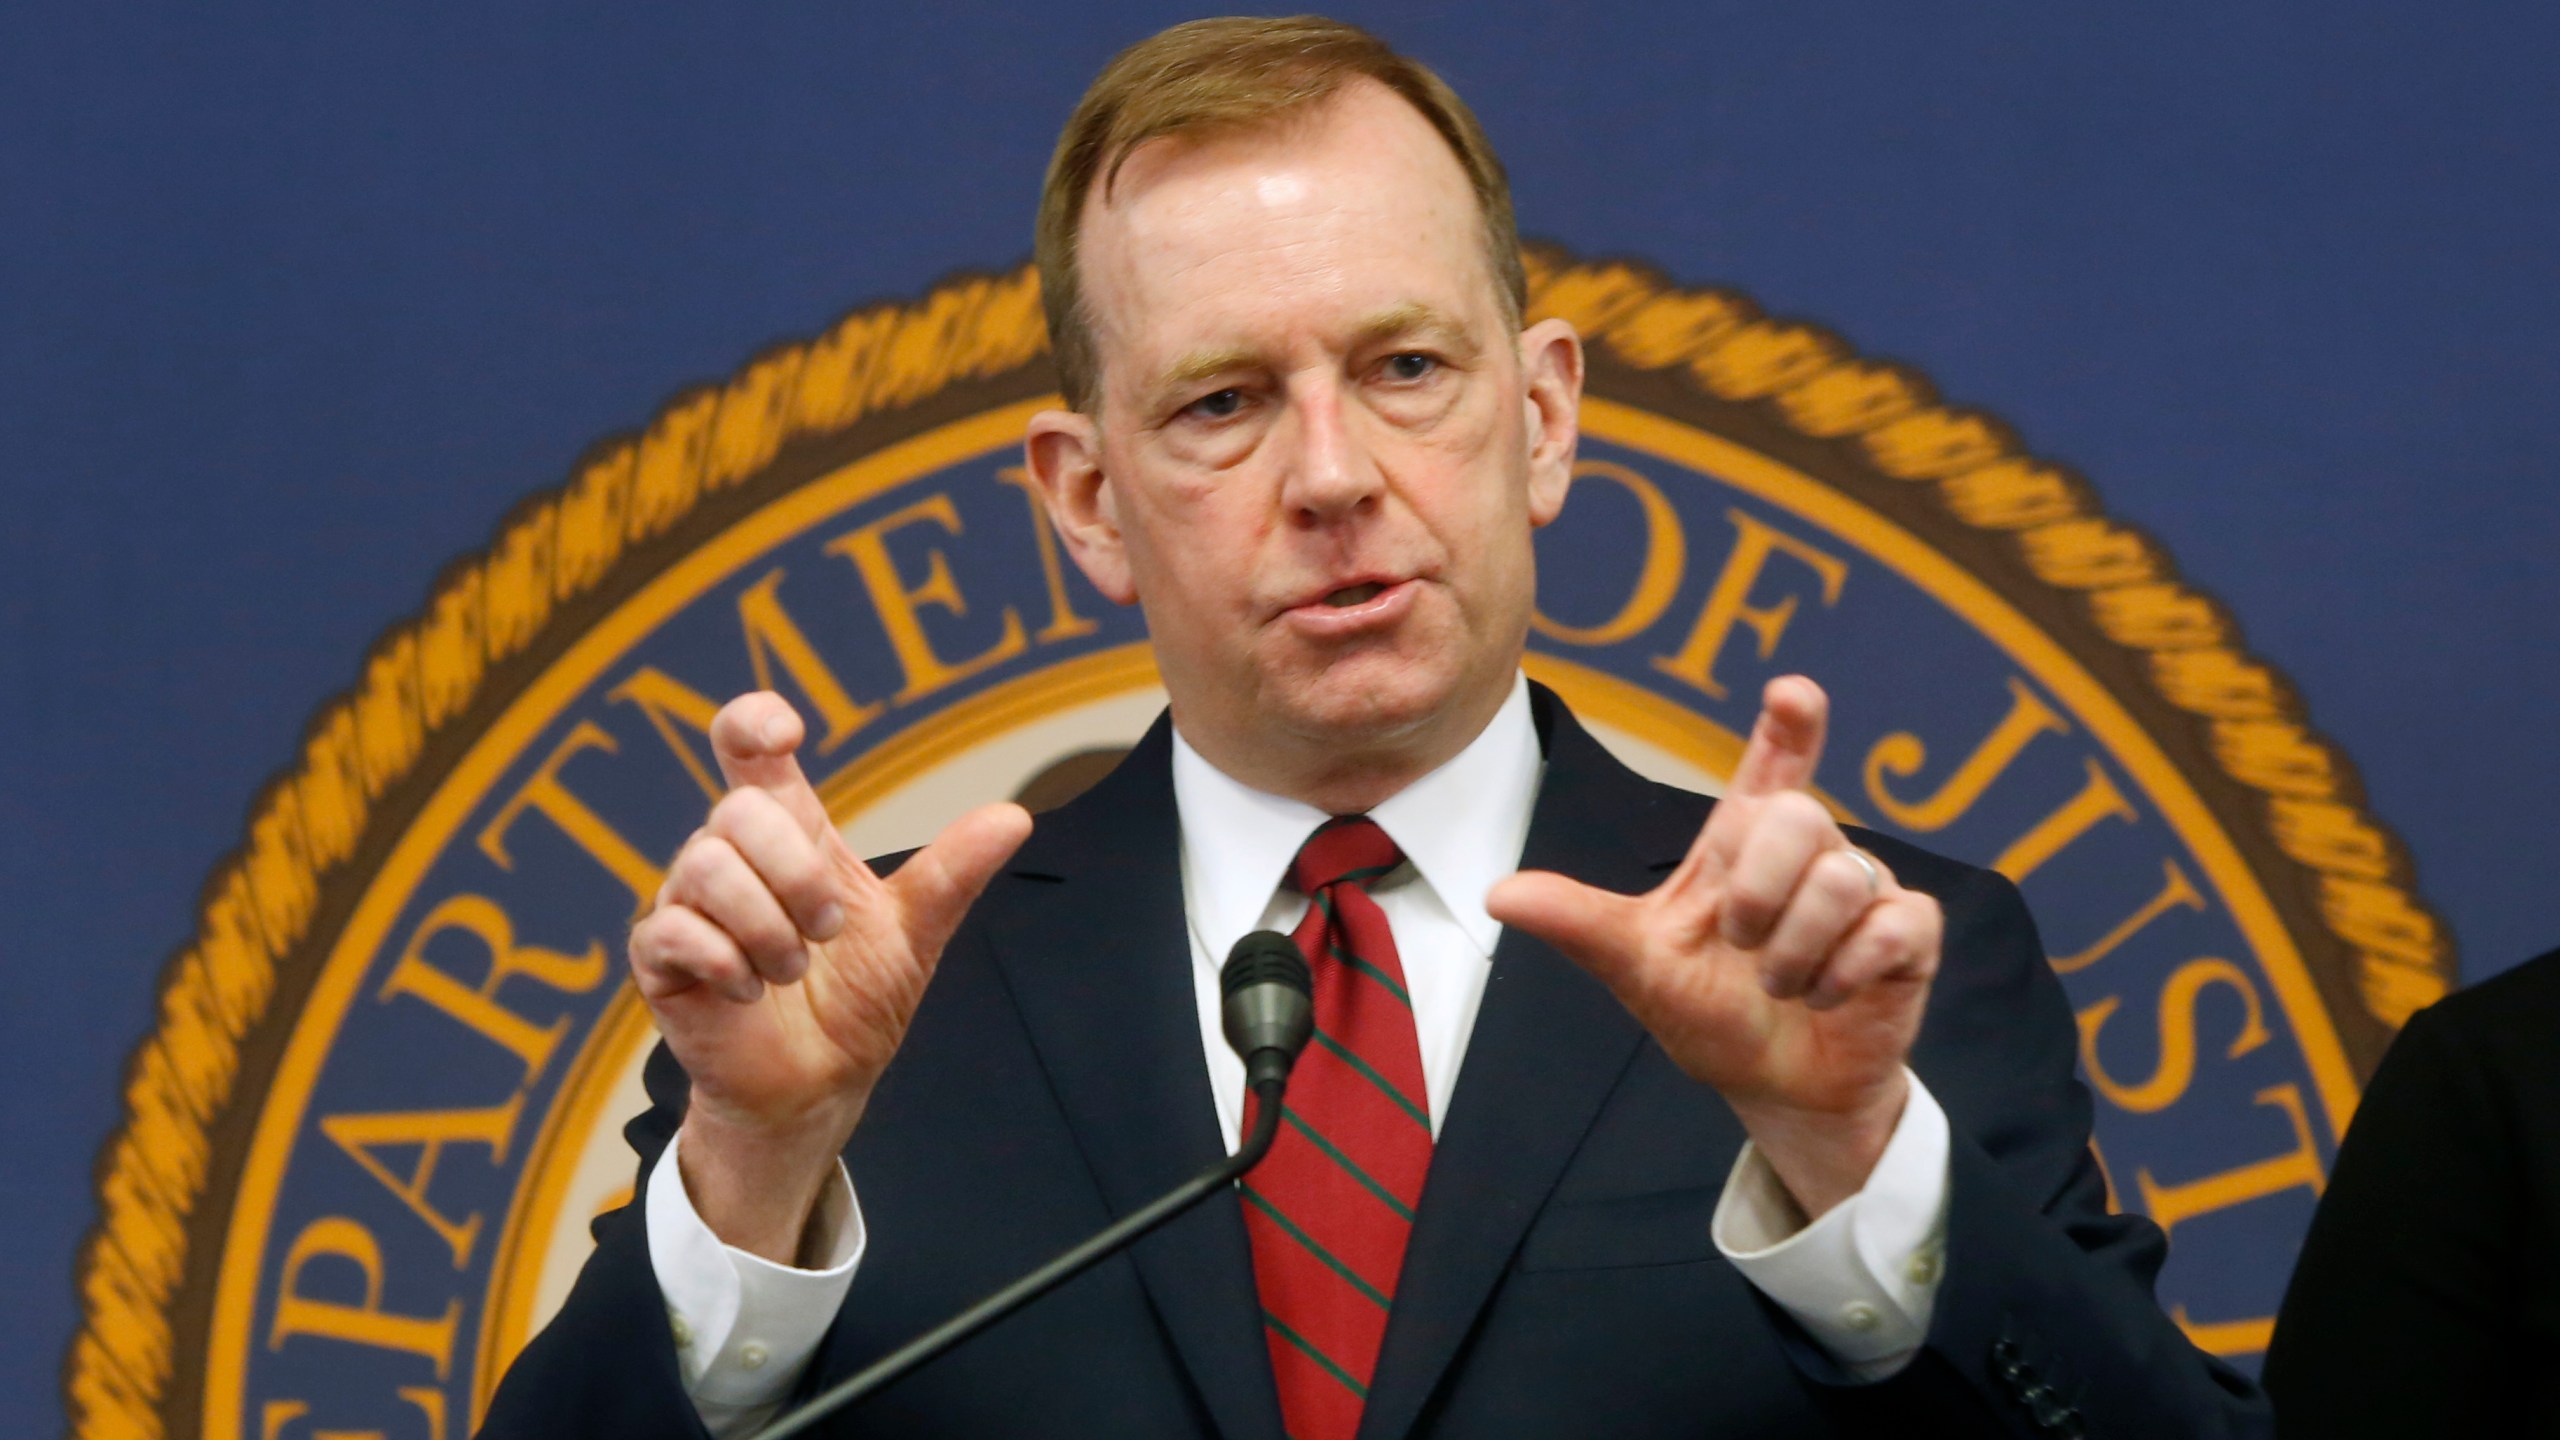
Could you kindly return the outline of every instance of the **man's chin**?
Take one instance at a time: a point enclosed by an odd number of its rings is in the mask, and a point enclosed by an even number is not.
[[[1378,657],[1364,657],[1334,666],[1283,693],[1277,703],[1284,723],[1305,738],[1355,751],[1376,748],[1396,749],[1446,717],[1458,688],[1458,677],[1436,667]]]

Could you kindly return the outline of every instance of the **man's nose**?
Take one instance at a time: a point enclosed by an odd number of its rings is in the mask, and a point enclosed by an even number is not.
[[[1339,382],[1325,378],[1307,380],[1291,388],[1292,451],[1285,466],[1283,501],[1295,523],[1314,529],[1374,510],[1385,487],[1374,455],[1359,432]]]

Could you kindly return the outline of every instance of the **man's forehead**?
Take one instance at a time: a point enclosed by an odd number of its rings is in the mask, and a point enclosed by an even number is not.
[[[1239,221],[1287,224],[1321,211],[1406,212],[1404,220],[1426,219],[1462,244],[1482,234],[1483,217],[1472,184],[1446,140],[1409,101],[1364,78],[1322,99],[1273,116],[1265,123],[1150,139],[1123,156],[1111,181],[1088,193],[1080,226],[1080,258],[1085,269],[1104,269],[1136,247],[1194,262],[1253,242],[1230,228]]]
[[[1354,341],[1394,330],[1482,328],[1478,310],[1501,308],[1484,246],[1484,219],[1463,169],[1436,129],[1398,95],[1367,81],[1369,93],[1346,91],[1270,127],[1150,143],[1134,153],[1106,201],[1099,187],[1088,199],[1082,260],[1088,320],[1101,347],[1153,374],[1105,378],[1143,383],[1222,370],[1248,357],[1228,352],[1269,339],[1233,333],[1241,321],[1319,322],[1330,338]]]
[[[1455,154],[1426,116],[1405,98],[1369,76],[1354,76],[1315,98],[1251,119],[1154,135],[1128,147],[1105,166],[1100,181],[1085,196],[1085,221],[1147,185],[1152,176],[1203,152],[1270,147],[1300,148],[1322,141],[1331,130],[1350,130],[1380,144],[1427,142],[1463,173]]]

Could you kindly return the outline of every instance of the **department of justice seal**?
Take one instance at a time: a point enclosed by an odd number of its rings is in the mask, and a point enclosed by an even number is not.
[[[1162,697],[1137,614],[1107,605],[1066,561],[1016,460],[1026,418],[1055,399],[1032,275],[954,279],[915,304],[875,306],[672,403],[641,433],[598,446],[559,490],[531,498],[376,646],[354,690],[324,707],[206,889],[197,936],[164,973],[159,1026],[131,1062],[124,1127],[105,1149],[66,1387],[81,1437],[455,1437],[469,1433],[506,1363],[562,1300],[596,1213],[628,1198],[634,1166],[619,1137],[652,1031],[621,970],[620,938],[717,788],[705,731],[719,700],[753,686],[782,690],[812,722],[804,760],[857,851],[900,849],[982,799],[1069,794],[1144,728]],[[1676,288],[1641,266],[1532,253],[1533,309],[1576,321],[1592,348],[1576,498],[1540,539],[1540,593],[1528,666],[1639,769],[1709,789],[1736,759],[1766,677],[1809,672],[1834,695],[1824,792],[1855,821],[2001,870],[2023,887],[2075,1010],[2111,1194],[2171,1234],[2161,1298],[2200,1345],[2244,1360],[2258,1351],[2360,1083],[2401,1021],[2448,988],[2454,958],[2393,837],[2364,810],[2352,771],[2218,604],[2183,583],[2156,542],[2105,515],[2085,480],[2028,454],[1997,420],[1940,402],[1920,377],[1724,291]]]

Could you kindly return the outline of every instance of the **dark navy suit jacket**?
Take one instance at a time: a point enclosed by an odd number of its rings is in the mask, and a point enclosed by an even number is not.
[[[1937,895],[1947,912],[1945,959],[1912,1060],[1953,1126],[1947,1267],[1924,1354],[1890,1382],[1853,1386],[1713,1248],[1709,1217],[1744,1136],[1721,1097],[1679,1072],[1602,987],[1529,935],[1504,933],[1434,1156],[1362,1427],[1362,1437],[1891,1435],[2222,1436],[2264,1433],[2265,1401],[2245,1379],[2194,1350],[2157,1308],[2149,1288],[2166,1246],[2149,1222],[2106,1213],[2068,1009],[2015,889],[1999,876],[1862,833],[1903,883]],[[845,1376],[1221,1156],[1193,999],[1165,721],[1111,775],[1041,824],[956,936],[847,1153],[871,1237],[863,1264],[801,1392]],[[1191,1436],[1283,1440],[1239,1206],[1215,1198],[845,1416],[843,1436]],[[493,1440],[692,1440],[703,1433],[684,1391],[640,1213],[644,1199],[597,1222],[598,1247],[561,1313],[512,1366],[480,1434]],[[1711,802],[1626,771],[1543,689],[1533,702],[1548,765],[1521,862],[1630,894],[1656,885],[1692,844]],[[654,1107],[628,1129],[645,1172],[680,1121],[686,1081],[662,1048],[648,1070]]]

